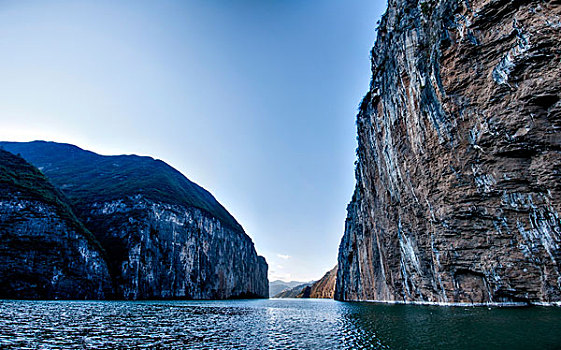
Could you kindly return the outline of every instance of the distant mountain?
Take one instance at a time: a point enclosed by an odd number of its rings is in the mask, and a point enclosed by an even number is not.
[[[310,288],[310,286],[314,283],[312,280],[311,282],[303,283],[291,288],[287,289],[286,289],[275,295],[274,294],[274,298],[295,298],[302,297],[301,295],[306,288]]]
[[[253,243],[238,223],[209,192],[189,180],[179,172],[162,161],[134,155],[104,156],[67,144],[39,141],[24,143],[0,142],[0,148],[19,154],[42,171],[69,199],[77,216],[93,234],[107,253],[108,264],[117,298],[131,299],[215,299],[268,296],[267,265],[265,259],[257,255]]]
[[[293,281],[287,282],[279,280],[277,280],[269,282],[269,295],[271,296],[275,296],[281,292],[285,290],[287,290],[308,282],[297,281]]]
[[[111,285],[104,252],[99,243],[76,217],[63,194],[54,187],[39,170],[20,157],[0,149],[0,298],[31,299],[101,299],[112,296]]]
[[[320,298],[333,299],[337,272],[337,265],[332,270],[328,271],[320,280],[306,283],[301,283],[291,288],[287,288],[276,294],[269,293],[275,298]],[[277,282],[283,282],[281,281],[274,281],[276,282],[271,282],[271,284]],[[290,282],[294,284],[299,282]]]

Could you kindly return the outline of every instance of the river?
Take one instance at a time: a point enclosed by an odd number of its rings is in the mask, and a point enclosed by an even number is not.
[[[265,300],[197,301],[20,301],[0,300],[0,349],[229,349],[233,348],[244,349],[561,349],[561,307],[523,307],[519,308],[481,307],[453,307],[359,303],[346,303],[329,300],[299,299],[270,299]]]

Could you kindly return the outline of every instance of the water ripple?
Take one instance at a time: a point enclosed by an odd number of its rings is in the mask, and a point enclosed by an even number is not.
[[[0,349],[359,349],[508,348],[561,348],[561,310],[556,308],[508,309],[466,308],[450,308],[423,306],[383,305],[360,303],[342,303],[326,300],[271,300],[222,301],[156,301],[152,302],[94,301],[0,301]]]

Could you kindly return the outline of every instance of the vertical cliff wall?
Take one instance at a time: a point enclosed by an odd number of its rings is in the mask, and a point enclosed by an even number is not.
[[[268,297],[267,263],[263,257],[258,256],[251,238],[246,234],[241,226],[209,192],[189,180],[178,171],[162,161],[140,156],[103,156],[84,150],[72,145],[38,141],[26,143],[0,142],[1,147],[21,155],[40,169],[72,202],[73,209],[80,220],[93,234],[107,253],[107,262],[117,298],[134,299],[218,299],[252,297]]]
[[[456,302],[561,301],[561,218],[561,128],[560,78],[561,74],[561,1],[506,1],[502,0],[422,1],[389,0],[387,13],[382,17],[372,55],[372,80],[357,117],[358,140],[355,193],[349,205],[345,233],[340,245],[335,298],[342,300],[366,300]]]
[[[0,298],[29,299],[103,299],[112,296],[111,282],[104,256],[99,244],[75,217],[65,199],[46,179],[41,172],[20,158],[0,149]]]
[[[207,213],[195,208],[156,202],[138,195],[120,200],[89,204],[81,206],[80,213],[85,223],[107,248],[109,255],[117,293],[126,299],[219,299],[249,297],[268,297],[267,264],[263,258],[257,255],[252,240],[242,231],[235,231]]]

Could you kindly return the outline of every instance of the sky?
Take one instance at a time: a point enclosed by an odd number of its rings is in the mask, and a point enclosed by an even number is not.
[[[211,192],[241,224],[269,265],[269,279],[308,281],[318,279],[336,264],[339,243],[344,231],[346,207],[353,193],[356,140],[355,118],[359,103],[368,89],[370,78],[370,51],[376,35],[376,25],[387,3],[376,0],[217,0],[181,1],[56,1],[0,0],[0,141],[46,140],[69,143],[103,154],[137,154],[162,159]]]

